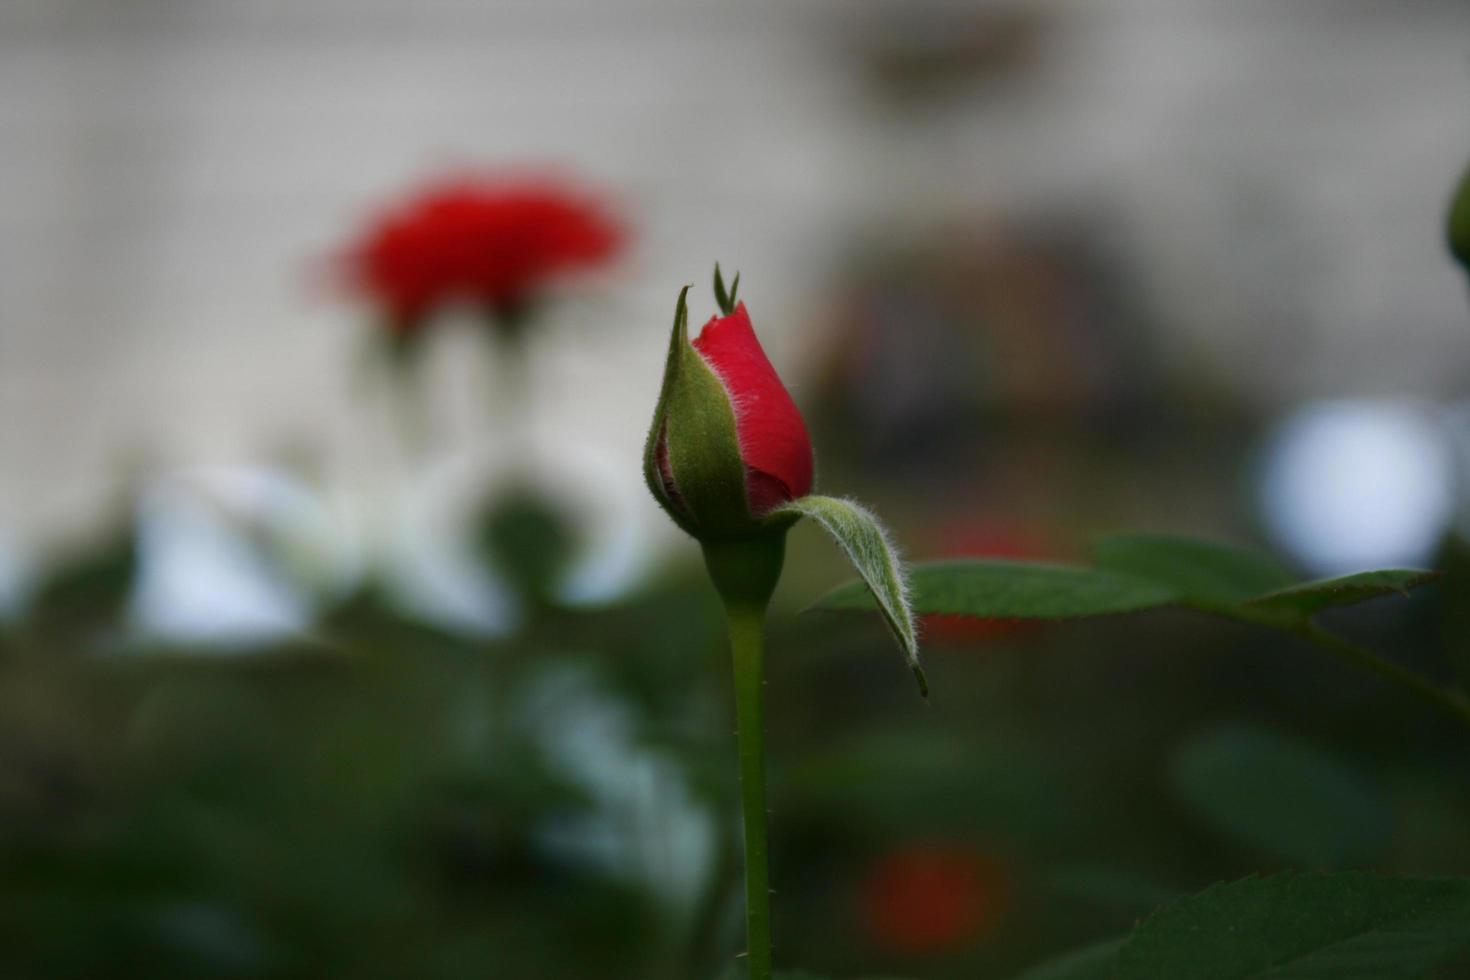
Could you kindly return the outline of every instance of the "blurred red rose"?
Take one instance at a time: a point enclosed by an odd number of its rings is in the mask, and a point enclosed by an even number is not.
[[[625,240],[622,230],[591,195],[545,177],[457,177],[429,185],[384,214],[345,254],[345,276],[349,286],[378,305],[394,331],[411,334],[444,306],[460,302],[476,306],[505,320],[520,316],[553,277],[602,264],[616,255]]]
[[[875,945],[888,952],[904,955],[944,952],[962,947],[983,936],[996,925],[1004,907],[1007,888],[1005,873],[998,862],[969,846],[943,843],[915,843],[895,851],[876,861],[860,889],[861,915]]]

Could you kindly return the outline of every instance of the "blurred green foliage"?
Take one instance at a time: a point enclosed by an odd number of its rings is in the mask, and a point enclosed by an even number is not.
[[[575,539],[554,512],[517,498],[487,510],[486,554],[541,610],[512,635],[480,639],[408,616],[371,583],[327,609],[301,638],[247,651],[151,645],[129,631],[125,548],[111,544],[48,585],[4,633],[0,666],[0,974],[17,977],[358,977],[715,978],[735,960],[741,941],[733,734],[721,613],[691,556],[634,596],[600,608],[566,608],[550,585]],[[865,616],[773,616],[768,694],[777,959],[834,976],[1007,977],[1057,951],[1121,933],[1172,897],[1259,870],[1364,867],[1415,873],[1470,873],[1470,785],[1463,773],[1464,732],[1372,678],[1360,678],[1263,628],[1161,612],[945,643],[929,653],[934,704],[921,704],[883,634]],[[1391,630],[1400,656],[1429,672],[1463,636],[1451,580],[1421,594],[1331,614],[1355,631]],[[957,891],[935,890],[925,915],[955,915],[945,903],[970,902],[962,931],[907,936],[874,890],[915,845],[956,856]]]

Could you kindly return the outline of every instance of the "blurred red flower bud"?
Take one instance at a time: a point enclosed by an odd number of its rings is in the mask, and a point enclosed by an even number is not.
[[[551,280],[563,274],[596,266],[612,258],[623,244],[624,234],[592,196],[547,178],[458,178],[432,183],[385,213],[343,256],[346,284],[378,306],[393,331],[408,334],[422,328],[431,316],[447,305],[466,302],[504,319],[518,316],[533,302]]]
[[[861,915],[874,944],[889,952],[904,955],[946,952],[971,943],[996,925],[1004,905],[1007,879],[999,863],[968,846],[938,843],[916,843],[892,852],[875,863],[860,889]]]

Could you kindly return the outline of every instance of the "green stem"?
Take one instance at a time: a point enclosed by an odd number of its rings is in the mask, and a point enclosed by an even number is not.
[[[745,861],[748,967],[748,980],[772,980],[771,930],[764,744],[764,615],[780,574],[784,556],[785,530],[749,538],[703,540],[702,547],[712,582],[724,601],[731,637]]]
[[[733,659],[742,817],[744,838],[748,966],[749,980],[770,980],[772,973],[770,901],[765,774],[763,690],[764,686],[763,639],[764,607],[745,604],[728,604],[727,608]]]
[[[1301,635],[1323,649],[1351,663],[1374,672],[1410,691],[1437,708],[1454,716],[1462,723],[1470,725],[1470,701],[1458,691],[1437,685],[1391,661],[1346,640],[1312,622],[1300,629]]]

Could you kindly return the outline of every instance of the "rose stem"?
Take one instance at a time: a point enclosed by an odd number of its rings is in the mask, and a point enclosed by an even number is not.
[[[765,775],[763,687],[763,632],[764,608],[747,605],[727,607],[732,648],[745,859],[748,965],[750,980],[768,980],[772,976],[770,905]]]
[[[736,712],[741,804],[745,858],[748,966],[748,980],[772,980],[772,963],[764,741],[764,624],[766,609],[780,575],[784,557],[785,530],[749,538],[704,541],[702,545],[710,576],[724,603],[730,632]]]

